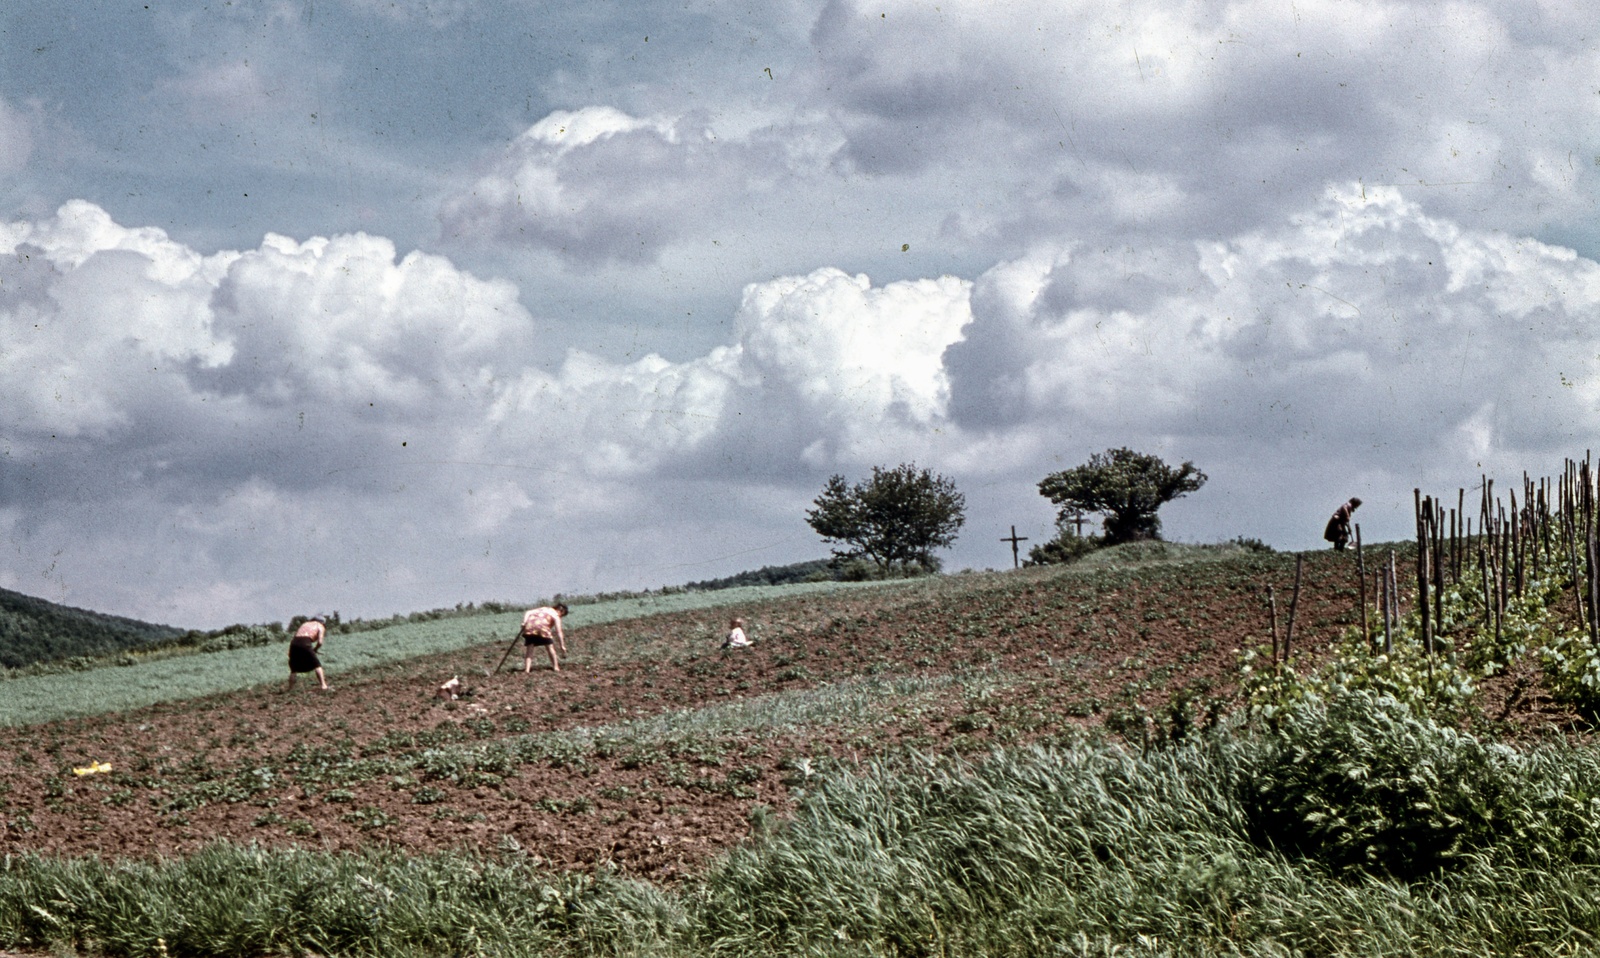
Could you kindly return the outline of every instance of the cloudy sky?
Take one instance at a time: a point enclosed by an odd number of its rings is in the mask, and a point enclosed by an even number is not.
[[[372,617],[480,600],[655,587],[827,555],[803,514],[829,476],[911,461],[957,480],[969,515],[946,569],[1009,567],[1009,527],[1038,543],[1052,532],[1038,480],[1115,445],[1197,463],[1210,483],[1162,512],[1168,537],[1197,543],[1256,536],[1280,548],[1316,548],[1326,515],[1353,493],[1368,541],[1407,534],[1413,488],[1451,496],[1486,472],[1503,483],[1551,473],[1595,444],[1600,422],[1600,12],[1571,0],[1494,2],[927,0],[583,3],[480,0],[8,0],[0,10],[0,588],[188,628],[276,620],[317,610]]]

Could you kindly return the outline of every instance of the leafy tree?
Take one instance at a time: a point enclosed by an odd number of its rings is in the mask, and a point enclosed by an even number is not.
[[[1104,545],[1160,538],[1160,521],[1156,513],[1161,505],[1199,489],[1208,478],[1189,461],[1174,469],[1158,457],[1119,448],[1092,455],[1086,464],[1047,476],[1039,485],[1040,492],[1059,508],[1058,526],[1077,510],[1103,514]]]
[[[938,565],[932,550],[951,546],[964,520],[964,498],[951,480],[909,463],[890,469],[874,467],[871,479],[850,486],[841,475],[832,476],[806,516],[811,527],[829,543],[845,543],[853,548],[833,551],[836,556],[847,558],[865,557],[883,573],[914,568],[936,572]]]

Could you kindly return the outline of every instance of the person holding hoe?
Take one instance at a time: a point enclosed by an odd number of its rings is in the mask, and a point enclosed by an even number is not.
[[[314,672],[319,682],[321,691],[330,691],[317,651],[321,649],[326,633],[325,616],[315,614],[300,625],[292,639],[289,647],[288,660],[290,672],[285,692],[292,690],[298,673]]]
[[[1351,528],[1352,513],[1363,503],[1360,498],[1352,497],[1338,508],[1330,518],[1324,532],[1325,540],[1332,543],[1335,550],[1344,551],[1352,536]]]
[[[565,654],[566,650],[561,620],[568,612],[567,605],[558,602],[551,606],[544,606],[528,610],[524,616],[520,633],[524,643],[524,674],[532,673],[534,647],[544,647],[548,653],[553,671],[561,672],[557,651],[558,643],[560,653]]]

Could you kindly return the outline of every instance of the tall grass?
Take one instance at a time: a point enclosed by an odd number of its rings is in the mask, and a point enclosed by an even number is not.
[[[542,873],[518,858],[497,861],[457,854],[412,856],[374,851],[356,855],[311,851],[272,851],[220,844],[181,861],[105,864],[96,859],[7,858],[0,870],[0,938],[8,947],[67,946],[119,955],[228,956],[309,952],[326,955],[527,955],[558,950],[567,954],[649,955],[681,931],[683,910],[668,894],[648,886],[611,877]]]
[[[878,761],[854,773],[819,776],[791,822],[765,829],[694,882],[670,890],[614,876],[544,873],[513,849],[500,858],[454,854],[407,857],[375,851],[356,855],[219,846],[187,859],[146,864],[8,857],[0,869],[0,947],[81,947],[121,955],[231,955],[310,952],[329,955],[943,956],[948,955],[1284,955],[1393,956],[1588,955],[1600,948],[1600,870],[1593,862],[1600,803],[1590,792],[1600,761],[1588,746],[1518,751],[1428,729],[1393,702],[1372,709],[1311,710],[1276,730],[1224,729],[1207,739],[1142,755],[1107,746],[1014,749],[976,760],[905,757]],[[1519,790],[1521,815],[1480,829],[1470,842],[1407,879],[1378,861],[1366,868],[1272,837],[1252,797],[1273,789],[1312,826],[1330,812],[1358,822],[1397,814],[1384,788],[1367,795],[1332,789],[1317,767],[1283,774],[1284,768],[1319,761],[1317,745],[1338,737],[1375,780],[1402,781],[1406,762],[1432,766],[1428,800],[1443,805],[1482,791],[1486,773]],[[1325,772],[1349,778],[1349,764]]]
[[[1436,869],[1408,883],[1367,870],[1339,870],[1266,841],[1241,797],[1269,763],[1287,761],[1278,741],[1233,736],[1139,758],[1115,749],[1023,750],[998,754],[982,762],[883,763],[858,776],[836,779],[812,796],[788,830],[735,852],[707,879],[694,914],[695,943],[707,953],[749,955],[1313,954],[1318,955],[1444,955],[1588,954],[1600,943],[1599,871],[1580,847],[1542,839],[1596,828],[1588,786],[1571,773],[1594,769],[1593,751],[1579,750],[1516,766],[1551,802],[1528,804],[1530,812],[1550,814],[1561,803],[1591,806],[1585,828],[1539,831],[1517,822],[1448,869]],[[1551,852],[1543,861],[1529,851],[1537,843]],[[1462,744],[1439,738],[1432,744],[1446,750]]]

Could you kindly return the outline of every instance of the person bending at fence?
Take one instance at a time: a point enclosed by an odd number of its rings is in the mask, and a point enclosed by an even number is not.
[[[1352,514],[1362,503],[1361,499],[1352,497],[1338,508],[1330,518],[1324,532],[1324,539],[1333,544],[1334,549],[1340,551],[1345,550],[1351,538],[1351,522]]]

